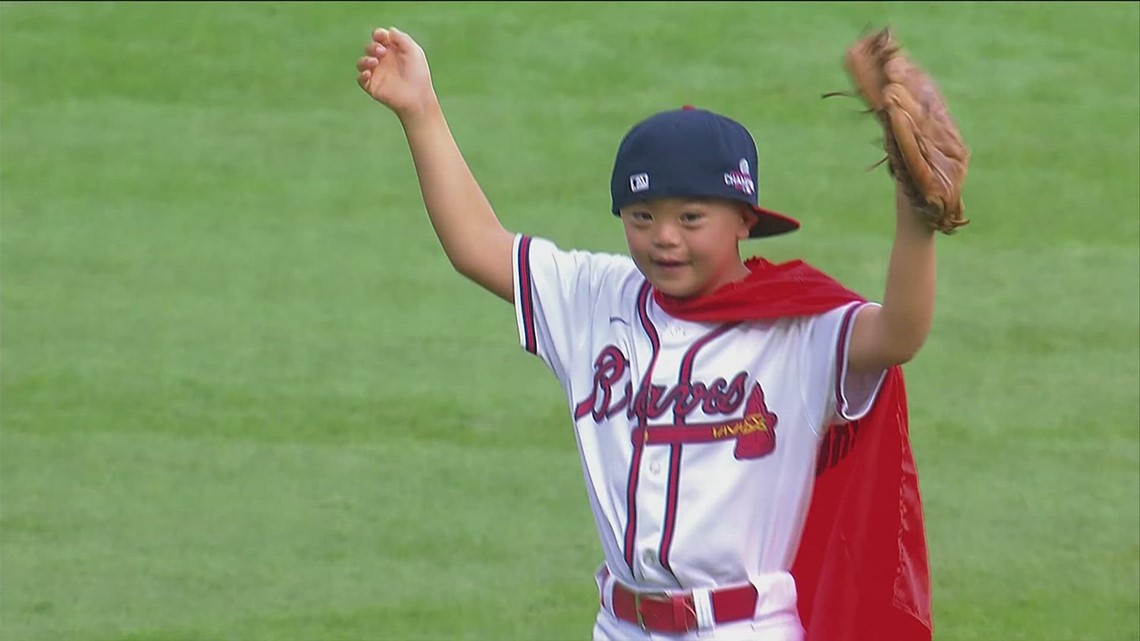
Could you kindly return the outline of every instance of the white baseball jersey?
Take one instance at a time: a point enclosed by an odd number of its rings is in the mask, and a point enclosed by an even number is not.
[[[755,583],[761,591],[760,602],[769,612],[795,612],[795,588],[790,573],[810,499],[820,439],[830,424],[859,418],[869,410],[885,373],[847,377],[845,370],[847,341],[858,302],[816,316],[736,323],[689,322],[668,316],[653,300],[652,289],[629,256],[560,250],[550,241],[520,235],[515,238],[515,309],[522,347],[540,357],[557,377],[568,399],[589,497],[609,573],[618,581],[639,590],[687,590]]]

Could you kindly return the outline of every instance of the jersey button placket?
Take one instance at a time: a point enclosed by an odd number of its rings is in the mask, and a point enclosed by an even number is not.
[[[654,445],[646,448],[643,455],[642,468],[643,474],[638,493],[639,527],[637,537],[640,549],[637,558],[642,571],[639,578],[645,579],[650,578],[659,579],[661,568],[658,556],[659,552],[657,548],[660,541],[661,533],[660,525],[664,519],[666,489],[664,485],[666,473],[668,469],[668,447]]]

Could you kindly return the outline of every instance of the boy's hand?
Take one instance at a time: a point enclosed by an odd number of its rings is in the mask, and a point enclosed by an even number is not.
[[[371,42],[365,46],[365,55],[357,62],[358,85],[373,98],[388,107],[401,119],[421,113],[437,103],[425,54],[420,47],[409,35],[394,28],[378,28],[374,30]]]

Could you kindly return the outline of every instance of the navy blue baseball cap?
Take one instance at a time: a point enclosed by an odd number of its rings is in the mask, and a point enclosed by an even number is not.
[[[758,185],[756,180],[757,152],[753,138],[744,126],[732,119],[709,111],[686,106],[680,109],[658,113],[635,125],[621,141],[615,160],[611,181],[612,213],[619,217],[621,208],[633,203],[664,197],[716,197],[748,203],[759,217],[750,231],[750,239],[794,232],[801,224],[793,218],[758,206]]]

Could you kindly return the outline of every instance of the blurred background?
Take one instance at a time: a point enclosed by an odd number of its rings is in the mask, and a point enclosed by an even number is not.
[[[541,362],[519,349],[512,309],[454,273],[430,230],[399,122],[357,88],[355,64],[374,27],[396,25],[422,43],[454,134],[505,226],[573,248],[625,252],[620,224],[609,214],[608,178],[618,142],[630,126],[653,112],[690,103],[730,115],[748,126],[759,143],[760,203],[804,221],[797,234],[745,244],[746,251],[776,260],[804,258],[874,300],[881,296],[893,225],[893,186],[884,168],[865,170],[882,156],[877,125],[856,100],[820,100],[821,93],[850,87],[840,58],[865,27],[891,24],[914,58],[936,78],[973,153],[964,201],[971,225],[939,242],[939,297],[933,335],[906,371],[914,448],[925,502],[937,640],[1114,641],[1140,639],[1140,3],[973,3],[240,3],[0,2],[0,640],[586,639],[598,606],[591,572],[601,560],[562,391]]]

